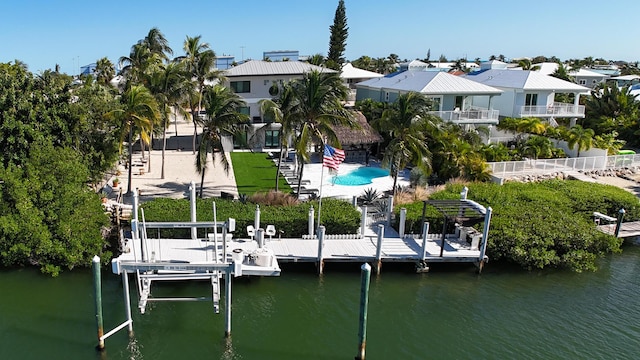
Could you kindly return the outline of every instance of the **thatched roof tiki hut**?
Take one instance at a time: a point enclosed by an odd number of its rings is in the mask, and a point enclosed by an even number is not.
[[[355,118],[358,128],[351,128],[343,126],[335,126],[334,130],[345,152],[345,162],[364,162],[368,164],[369,157],[375,144],[376,149],[383,140],[382,136],[374,129],[369,124],[365,116],[359,112],[355,112]]]

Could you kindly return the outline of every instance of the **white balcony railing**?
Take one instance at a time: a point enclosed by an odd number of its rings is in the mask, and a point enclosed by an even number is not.
[[[456,111],[433,111],[429,113],[439,117],[444,120],[458,124],[475,124],[479,123],[486,124],[497,124],[498,122],[499,110],[479,109],[472,109],[474,110]]]
[[[585,109],[584,105],[578,105],[563,103],[554,103],[550,105],[522,106],[520,110],[520,117],[548,117],[546,118],[555,117],[553,118],[562,117],[585,117]]]

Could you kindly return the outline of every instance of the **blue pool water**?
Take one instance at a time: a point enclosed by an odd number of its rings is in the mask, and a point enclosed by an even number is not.
[[[384,177],[389,175],[389,171],[385,169],[370,167],[361,167],[347,174],[334,177],[332,180],[334,184],[341,185],[354,186],[371,184],[373,178]]]

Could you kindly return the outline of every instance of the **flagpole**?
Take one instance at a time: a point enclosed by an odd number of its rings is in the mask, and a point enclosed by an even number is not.
[[[321,183],[319,191],[319,202],[318,209],[317,226],[320,226],[321,213],[322,201],[322,195],[324,171],[324,160],[321,165]],[[324,145],[323,147],[323,155],[324,153]]]

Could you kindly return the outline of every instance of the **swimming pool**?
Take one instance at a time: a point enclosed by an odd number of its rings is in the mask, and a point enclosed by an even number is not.
[[[389,175],[389,171],[386,169],[377,168],[373,167],[361,167],[354,170],[347,174],[334,177],[332,180],[333,183],[339,185],[354,186],[371,184],[373,178],[384,177]]]

